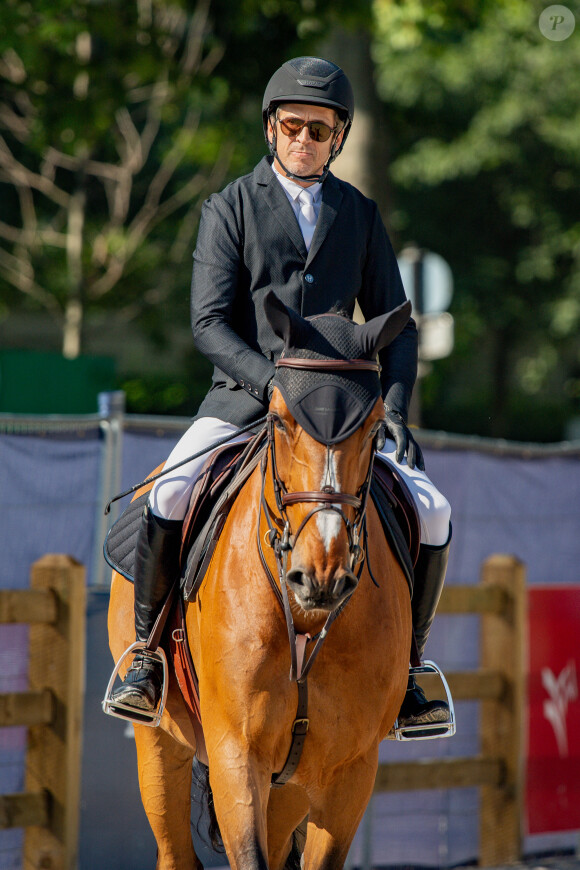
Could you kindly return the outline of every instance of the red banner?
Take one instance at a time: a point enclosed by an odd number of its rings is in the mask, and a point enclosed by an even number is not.
[[[529,588],[529,620],[528,749],[526,795],[528,833],[533,834],[580,829],[580,703],[578,685],[580,681],[580,586]]]

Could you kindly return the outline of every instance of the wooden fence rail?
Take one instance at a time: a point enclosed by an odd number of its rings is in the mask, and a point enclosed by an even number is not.
[[[0,795],[0,828],[25,828],[23,869],[75,870],[77,863],[80,798],[80,779],[86,619],[85,602],[85,569],[70,557],[59,555],[47,555],[33,565],[31,571],[31,588],[24,590],[0,590],[0,623],[29,623],[29,691],[0,694],[0,727],[26,726],[28,730],[25,793]]]
[[[28,732],[25,793],[0,796],[0,828],[25,827],[23,870],[74,870],[77,864],[85,636],[85,569],[68,556],[48,555],[32,565],[30,590],[0,590],[0,623],[25,623],[30,624],[29,691],[0,694],[0,727],[27,726]],[[481,613],[481,669],[475,672],[459,672],[446,675],[455,701],[477,699],[481,700],[481,755],[473,758],[451,758],[378,765],[375,792],[481,786],[480,865],[490,866],[517,861],[521,851],[521,782],[520,771],[524,681],[524,633],[526,602],[524,566],[512,556],[491,556],[483,565],[480,586],[446,587],[439,606],[439,613]],[[429,695],[429,677],[421,679]]]
[[[519,860],[521,851],[522,779],[520,775],[522,722],[523,716],[526,595],[524,566],[514,556],[493,555],[482,564],[481,584],[477,586],[450,586],[445,589],[438,609],[439,613],[456,614],[481,613],[481,669],[475,672],[459,672],[446,675],[455,701],[477,699],[481,701],[481,755],[474,758],[458,758],[379,764],[374,792],[481,786],[479,862],[483,866],[493,866]],[[428,695],[433,691],[434,680],[425,676],[420,680]]]

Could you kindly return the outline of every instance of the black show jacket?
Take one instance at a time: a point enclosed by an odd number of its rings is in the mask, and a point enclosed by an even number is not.
[[[352,316],[356,298],[366,319],[383,314],[406,300],[394,252],[375,203],[349,184],[329,174],[323,184],[321,208],[309,253],[289,200],[271,168],[271,158],[264,158],[252,173],[229,184],[221,193],[211,195],[203,206],[194,259],[191,293],[192,328],[196,347],[215,365],[212,386],[196,416],[214,416],[240,427],[264,415],[267,405],[267,385],[274,372],[274,363],[283,349],[281,340],[273,332],[264,314],[263,299],[272,289],[287,306],[305,317],[326,312],[338,302]],[[392,387],[410,397],[417,371],[417,331],[412,318],[397,339],[378,355],[383,369],[381,377],[384,398]]]

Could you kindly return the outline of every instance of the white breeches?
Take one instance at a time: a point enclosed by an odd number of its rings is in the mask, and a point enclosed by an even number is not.
[[[451,510],[446,499],[436,488],[424,472],[407,467],[406,458],[401,465],[395,461],[395,442],[388,438],[381,455],[398,470],[404,479],[414,499],[419,514],[421,530],[421,542],[433,546],[440,546],[447,543]],[[153,487],[150,498],[150,504],[154,513],[167,519],[182,520],[186,515],[193,486],[209,454],[208,452],[158,480]],[[216,441],[236,431],[236,425],[215,418],[206,417],[196,420],[184,434],[168,458],[165,467],[170,467],[211,445]],[[245,434],[231,438],[230,444],[244,440],[249,436]]]
[[[183,520],[187,512],[192,489],[211,451],[210,451],[161,478],[154,484],[149,501],[151,508],[155,514],[167,519]],[[236,431],[238,427],[230,423],[211,417],[203,417],[196,420],[183,435],[169,456],[164,466],[168,468],[210,446],[220,439]],[[233,437],[229,443],[235,443],[248,439],[248,432],[241,435]]]
[[[420,521],[421,543],[436,547],[444,545],[449,538],[451,510],[449,503],[445,497],[440,493],[424,471],[420,471],[416,466],[414,469],[408,468],[406,456],[400,464],[395,460],[396,446],[394,441],[387,438],[383,450],[379,452],[402,476],[410,491],[416,506]]]

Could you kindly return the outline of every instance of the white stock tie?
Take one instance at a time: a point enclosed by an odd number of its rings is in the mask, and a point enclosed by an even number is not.
[[[303,189],[299,195],[298,200],[300,204],[300,209],[298,217],[300,228],[305,242],[306,250],[309,251],[315,228],[317,219],[313,204],[313,199],[311,194],[307,189]]]

